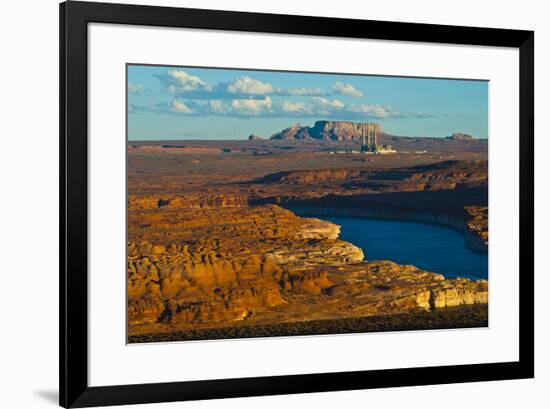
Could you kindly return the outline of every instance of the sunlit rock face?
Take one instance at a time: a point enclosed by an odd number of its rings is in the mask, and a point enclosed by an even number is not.
[[[313,127],[303,126],[296,124],[279,132],[272,135],[270,139],[279,140],[297,140],[312,139],[328,141],[349,141],[362,139],[364,126],[361,122],[341,121],[316,121]],[[381,134],[381,128],[379,124],[371,124],[371,130],[373,133],[375,127],[377,134]]]
[[[343,265],[349,262],[357,262],[363,259],[362,250],[348,243],[338,240],[339,226],[325,221],[297,217],[291,212],[274,205],[265,205],[257,208],[204,210],[198,211],[188,210],[176,212],[167,209],[162,218],[145,214],[137,217],[148,226],[140,234],[146,238],[156,240],[156,244],[145,240],[128,242],[128,294],[130,323],[163,322],[216,322],[226,320],[243,319],[256,311],[286,303],[281,291],[285,290],[318,294],[331,284],[325,271],[295,271],[291,267],[309,268],[329,261],[331,265]],[[169,220],[172,231],[166,229]]]
[[[487,302],[487,283],[464,280],[445,280],[443,276],[423,271],[413,266],[405,266],[386,261],[365,261],[361,248],[338,239],[340,228],[336,224],[312,218],[303,218],[275,205],[246,208],[192,209],[183,210],[166,208],[162,212],[133,214],[132,225],[148,227],[132,229],[128,246],[128,317],[131,331],[146,331],[148,324],[154,325],[155,330],[174,328],[199,328],[245,320],[264,322],[293,321],[375,315]]]
[[[488,221],[488,206],[467,206],[465,209],[467,213],[467,221],[466,244],[470,247],[480,251],[488,251],[489,242]]]

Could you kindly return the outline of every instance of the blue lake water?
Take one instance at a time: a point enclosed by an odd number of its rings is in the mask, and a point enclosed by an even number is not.
[[[425,270],[440,273],[448,277],[464,277],[473,279],[488,278],[488,253],[482,253],[471,250],[464,245],[464,234],[452,228],[434,224],[404,221],[385,220],[349,217],[321,217],[341,226],[341,239],[350,242],[363,249],[366,259],[386,259],[401,264],[412,264]]]

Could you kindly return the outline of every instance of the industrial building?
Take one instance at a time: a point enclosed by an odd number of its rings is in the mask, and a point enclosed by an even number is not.
[[[361,125],[362,142],[361,149],[361,153],[370,154],[386,154],[395,153],[396,151],[392,149],[392,145],[382,145],[378,144],[378,135],[381,129],[379,124],[374,122],[362,122]]]

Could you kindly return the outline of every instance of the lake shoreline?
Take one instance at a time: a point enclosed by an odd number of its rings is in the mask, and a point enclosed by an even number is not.
[[[438,223],[405,219],[395,219],[387,217],[373,217],[346,215],[337,216],[312,213],[305,214],[299,211],[294,212],[301,217],[311,217],[334,223],[340,227],[340,239],[351,243],[362,249],[368,260],[388,260],[401,264],[411,264],[423,269],[444,275],[447,278],[467,278],[471,280],[488,279],[487,258],[487,253],[475,251],[468,246],[462,231],[442,223]],[[410,237],[416,237],[413,242],[408,241]],[[449,263],[454,258],[456,264]]]
[[[447,213],[443,213],[412,211],[400,211],[351,207],[314,205],[304,206],[292,204],[286,204],[282,206],[302,217],[315,217],[322,218],[339,217],[360,218],[380,220],[403,221],[426,223],[446,226],[454,229],[464,234],[464,245],[468,248],[477,252],[488,253],[488,247],[479,236],[472,233],[468,228],[468,222],[464,219]]]

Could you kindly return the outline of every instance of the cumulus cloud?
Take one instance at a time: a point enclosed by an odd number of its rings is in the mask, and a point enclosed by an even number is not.
[[[170,105],[170,109],[173,113],[192,114],[193,110],[187,106],[184,102],[181,102],[177,100],[173,100]]]
[[[332,98],[320,87],[301,87],[281,89],[270,83],[247,76],[240,76],[229,81],[210,84],[199,77],[181,69],[172,69],[157,77],[165,88],[162,88],[172,96],[171,100],[145,106],[129,105],[129,113],[144,111],[168,114],[191,116],[263,117],[286,117],[327,118],[353,120],[402,118],[406,117],[427,118],[434,117],[428,113],[416,112],[405,114],[389,106],[374,104],[359,103],[355,104],[345,102],[337,98]],[[349,83],[335,82],[332,87],[332,92],[342,95],[358,97],[364,94]],[[128,92],[140,92],[144,89],[140,84],[128,83]]]
[[[128,93],[131,94],[135,94],[140,93],[144,91],[144,87],[140,84],[136,84],[134,83],[128,82],[127,89]]]
[[[270,97],[266,96],[263,100],[253,99],[235,99],[231,101],[231,107],[234,113],[245,116],[257,116],[263,113],[270,113],[272,105],[272,101]]]
[[[219,114],[223,114],[227,113],[227,109],[224,105],[223,101],[219,100],[211,100],[209,103],[209,107],[212,113]]]
[[[391,107],[377,104],[352,104],[347,107],[347,111],[359,114],[363,114],[369,117],[382,119],[389,118],[403,118],[404,115]]]
[[[285,90],[282,90],[278,93],[281,95],[294,96],[321,96],[326,95],[326,91],[325,93],[321,88],[315,87],[300,87],[298,88],[293,88]]]
[[[300,102],[284,101],[280,106],[282,112],[292,114],[310,114],[312,113],[312,109],[310,105],[309,105],[304,102]]]
[[[404,114],[394,108],[377,104],[347,104],[337,99],[330,99],[322,97],[312,97],[310,101],[297,101],[287,100],[274,102],[270,96],[264,96],[263,99],[251,98],[217,99],[208,101],[184,100],[175,99],[169,102],[165,102],[150,106],[129,105],[129,112],[145,111],[178,115],[242,117],[293,117],[298,118],[302,117],[322,119],[327,118],[351,120],[378,119],[389,119],[404,118],[408,116],[415,116],[415,114]]]
[[[266,95],[279,96],[296,96],[300,97],[313,96],[322,96],[327,95],[325,91],[318,87],[279,88],[269,82],[256,79],[249,76],[244,76],[238,77],[226,82],[219,82],[210,84],[204,81],[198,76],[190,74],[183,70],[169,70],[164,74],[155,76],[161,81],[164,91],[183,98],[200,99],[257,99],[262,100]]]
[[[335,82],[332,87],[332,89],[336,94],[355,97],[361,97],[364,95],[361,91],[357,89],[351,84],[339,82]]]
[[[235,79],[227,85],[227,92],[231,94],[254,95],[263,95],[275,93],[276,90],[271,83],[265,82],[260,81],[247,76],[243,76]]]
[[[207,116],[209,115],[235,117],[246,117],[267,116],[276,115],[276,112],[272,110],[273,103],[270,97],[267,96],[263,99],[243,99],[221,100],[214,100],[198,102],[194,100],[187,100],[183,101],[176,99],[167,102],[163,102],[148,106],[139,106],[134,104],[129,107],[130,113],[143,111],[167,114],[191,116]]]
[[[312,100],[317,107],[327,111],[336,111],[341,109],[344,108],[345,104],[341,101],[336,99],[331,100],[323,97],[313,97]]]
[[[182,70],[169,70],[166,74],[157,76],[165,88],[166,91],[173,94],[200,92],[211,92],[213,89],[211,85],[202,80],[197,76],[192,75]]]

